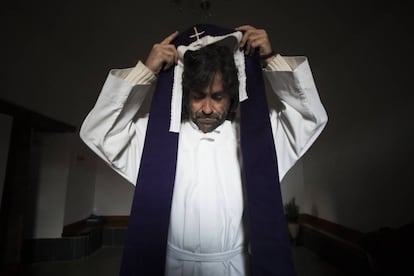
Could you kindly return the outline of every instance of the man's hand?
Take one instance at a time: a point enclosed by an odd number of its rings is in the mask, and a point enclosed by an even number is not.
[[[169,44],[178,36],[178,31],[176,31],[167,37],[161,42],[154,44],[146,60],[145,65],[157,75],[161,70],[165,70],[169,68],[178,61],[178,53],[174,44]]]
[[[246,55],[253,54],[257,48],[260,56],[267,56],[272,54],[272,48],[266,31],[262,29],[256,29],[255,27],[248,25],[243,25],[235,28],[235,30],[244,32],[240,44],[240,48],[244,48]]]

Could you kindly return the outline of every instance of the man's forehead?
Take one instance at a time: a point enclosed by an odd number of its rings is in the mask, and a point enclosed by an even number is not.
[[[216,72],[218,73],[215,73],[211,80],[202,90],[203,93],[216,93],[223,92],[223,89],[222,76],[221,72]]]

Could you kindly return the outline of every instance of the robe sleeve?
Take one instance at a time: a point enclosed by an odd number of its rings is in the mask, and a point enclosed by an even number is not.
[[[323,130],[326,124],[328,119],[326,111],[321,102],[312,74],[308,61],[306,57],[284,57],[278,56],[270,62],[264,72],[264,74],[268,79],[273,92],[269,96],[270,117],[278,162],[280,181],[301,156],[303,156]]]
[[[139,62],[136,67],[125,69],[115,69],[110,71],[100,93],[96,103],[83,122],[80,131],[80,137],[92,151],[93,151],[118,173],[130,182],[135,185],[144,142],[148,118],[148,114],[141,114],[138,112],[150,90],[151,83],[156,77],[143,64]]]

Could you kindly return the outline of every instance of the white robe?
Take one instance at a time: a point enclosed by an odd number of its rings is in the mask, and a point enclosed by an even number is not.
[[[180,131],[176,175],[171,214],[166,265],[166,275],[246,275],[246,243],[244,235],[243,208],[243,193],[241,179],[241,167],[239,156],[238,123],[227,121],[212,132],[204,134],[191,122],[183,122]],[[83,123],[80,134],[85,143],[117,172],[135,185],[142,152],[148,118],[147,114],[140,114],[138,111],[150,87],[149,85],[133,85],[122,76],[122,72],[114,70],[108,76],[97,102]],[[270,117],[278,161],[278,167],[280,180],[293,165],[307,150],[319,135],[327,122],[327,115],[320,101],[307,60],[303,57],[285,57],[293,71],[264,71],[273,91],[268,97]]]

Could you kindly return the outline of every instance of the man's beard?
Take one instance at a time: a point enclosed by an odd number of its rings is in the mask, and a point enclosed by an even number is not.
[[[191,114],[191,119],[198,127],[203,133],[207,133],[212,131],[222,124],[226,119],[227,115],[227,111],[226,113],[222,114],[213,113],[208,115],[206,115],[202,113],[195,114]]]

